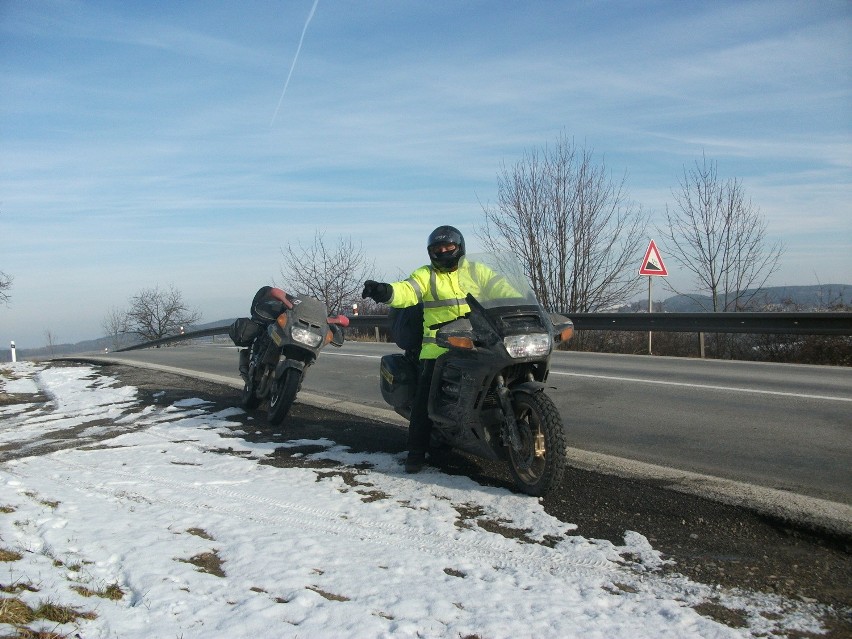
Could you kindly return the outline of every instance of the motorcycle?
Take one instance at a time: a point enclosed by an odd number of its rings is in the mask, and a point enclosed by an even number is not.
[[[255,409],[268,399],[268,422],[276,426],[281,424],[291,408],[307,370],[317,358],[321,349],[328,344],[339,347],[344,343],[343,327],[348,326],[348,318],[342,315],[328,317],[326,305],[322,301],[309,296],[288,294],[280,289],[266,286],[259,290],[251,304],[251,318],[239,318],[232,324],[229,334],[236,345],[247,347],[240,351],[240,374],[244,381],[240,402],[241,407],[247,410]]]
[[[476,254],[462,259],[482,264],[509,285],[513,292],[510,296],[488,298],[480,286],[471,285],[465,297],[471,311],[466,316],[432,328],[437,330],[436,343],[448,350],[436,359],[428,400],[428,414],[433,423],[431,449],[456,448],[483,458],[507,462],[514,481],[522,492],[536,496],[544,495],[561,480],[567,465],[567,456],[564,426],[557,408],[545,392],[553,345],[567,340],[573,335],[573,324],[569,318],[545,311],[538,302],[517,262],[506,255]],[[381,396],[402,416],[409,420],[418,376],[417,364],[411,353],[382,356],[380,367]]]

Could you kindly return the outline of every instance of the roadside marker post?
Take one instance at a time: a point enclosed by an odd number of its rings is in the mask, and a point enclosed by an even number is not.
[[[668,272],[664,264],[661,256],[654,240],[652,238],[645,253],[639,272],[639,276],[648,276],[648,312],[652,313],[652,276],[668,276]],[[649,331],[648,354],[652,354],[652,331]]]
[[[16,346],[14,341],[11,341],[11,360],[13,364],[17,361],[16,358]]]

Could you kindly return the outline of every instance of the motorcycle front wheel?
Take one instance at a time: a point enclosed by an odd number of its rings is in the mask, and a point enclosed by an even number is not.
[[[245,381],[240,400],[240,406],[246,410],[251,410],[256,408],[260,405],[261,400],[257,395],[257,387],[256,376],[250,375],[247,381]]]
[[[288,368],[284,372],[280,379],[273,382],[270,392],[268,412],[268,420],[270,424],[275,425],[281,424],[290,410],[300,386],[302,377],[302,371],[296,368]]]
[[[567,456],[564,429],[558,410],[549,397],[543,391],[532,394],[517,391],[512,400],[521,444],[518,451],[509,446],[509,461],[510,471],[517,485],[524,493],[534,496],[542,496],[561,481],[567,464]]]

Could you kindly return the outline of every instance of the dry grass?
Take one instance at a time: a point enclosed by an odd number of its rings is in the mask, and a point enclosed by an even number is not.
[[[72,623],[78,619],[84,619],[91,620],[97,617],[94,612],[84,612],[68,606],[63,606],[49,602],[40,605],[35,611],[36,618],[43,619],[60,624]]]
[[[225,573],[222,567],[223,562],[219,557],[217,551],[201,553],[188,559],[178,559],[178,561],[194,565],[202,572],[214,575],[220,577],[226,577]]]
[[[15,551],[3,548],[0,548],[0,562],[10,562],[17,561],[22,559],[22,555]]]
[[[52,509],[56,509],[61,502],[53,500],[49,500],[41,498],[36,492],[32,491],[28,491],[23,494],[37,502]]]
[[[111,600],[119,600],[123,597],[125,593],[118,584],[111,584],[105,588],[95,591],[83,586],[72,586],[72,589],[85,597],[90,597],[94,596]]]
[[[213,537],[203,529],[195,527],[186,530],[187,533],[200,537],[207,540],[213,540]]]
[[[9,585],[0,584],[0,592],[8,594],[17,594],[24,591],[33,592],[37,592],[40,590],[28,582],[16,582]]]
[[[316,586],[306,586],[307,589],[312,591],[318,594],[324,598],[328,600],[333,601],[343,602],[350,601],[350,598],[332,593],[326,591]]]
[[[0,601],[0,623],[2,623],[16,626],[25,625],[34,621],[36,617],[35,611],[19,599],[15,598],[2,598]]]
[[[39,620],[47,621],[58,624],[74,623],[79,619],[91,620],[96,618],[96,614],[92,612],[84,612],[71,607],[59,605],[48,601],[42,603],[34,609],[19,599],[15,598],[0,598],[0,624],[6,624],[14,627],[15,635],[4,635],[1,639],[64,639],[65,635],[43,631],[35,631],[25,626]]]
[[[12,635],[7,635],[0,637],[0,639],[70,639],[67,635],[43,630],[39,631],[31,630],[28,628],[23,627],[16,629],[16,634]]]
[[[19,404],[26,403],[28,397],[20,394],[1,393],[0,396],[0,406]]]

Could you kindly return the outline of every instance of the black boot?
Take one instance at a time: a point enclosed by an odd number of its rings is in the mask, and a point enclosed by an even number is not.
[[[409,474],[414,474],[420,472],[426,463],[425,457],[425,453],[409,452],[405,464],[405,472]]]

